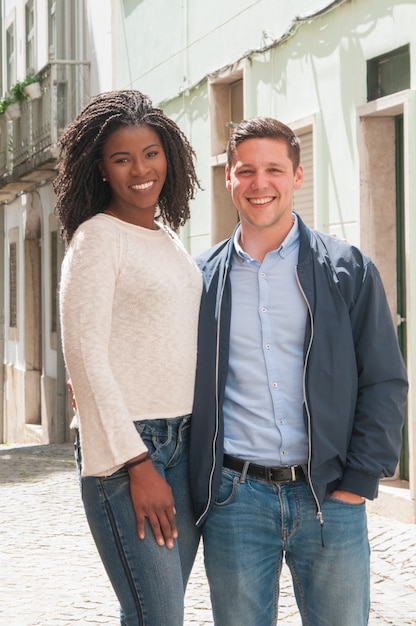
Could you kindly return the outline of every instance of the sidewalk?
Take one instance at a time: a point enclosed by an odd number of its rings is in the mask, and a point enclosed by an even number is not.
[[[0,446],[0,626],[97,626],[118,624],[118,605],[91,539],[81,504],[71,444],[44,446]],[[369,513],[369,528],[372,551],[372,605],[369,626],[416,626],[416,525],[396,521],[375,513]],[[190,581],[186,597],[186,613],[185,626],[207,626],[212,624],[208,592],[201,554],[199,554]],[[302,626],[293,597],[288,569],[284,568],[281,588],[279,623],[285,626]]]

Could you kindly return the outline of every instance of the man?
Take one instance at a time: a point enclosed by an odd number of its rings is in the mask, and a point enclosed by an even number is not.
[[[369,550],[364,500],[376,498],[380,478],[394,474],[400,449],[407,380],[385,294],[377,269],[362,252],[342,240],[308,229],[293,211],[293,190],[300,188],[303,181],[299,141],[289,128],[272,118],[254,118],[241,122],[232,134],[227,150],[226,183],[241,219],[232,237],[196,259],[204,275],[195,402],[192,421],[191,478],[198,523],[202,527],[206,565],[216,626],[271,626],[276,624],[280,573],[284,556],[292,573],[294,590],[304,626],[365,626],[369,613]]]

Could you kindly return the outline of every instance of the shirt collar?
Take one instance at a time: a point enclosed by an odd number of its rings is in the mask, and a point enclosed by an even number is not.
[[[271,254],[277,253],[283,256],[286,256],[299,246],[299,228],[297,215],[292,212],[293,222],[293,226],[280,246],[271,252]],[[244,260],[252,260],[249,254],[244,251],[240,244],[240,239],[241,225],[239,225],[235,231],[233,241],[234,248],[238,256]]]

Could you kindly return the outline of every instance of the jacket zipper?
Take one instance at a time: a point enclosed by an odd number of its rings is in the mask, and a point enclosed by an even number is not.
[[[317,507],[317,516],[322,526],[324,522],[320,504],[313,485],[311,475],[311,418],[307,399],[306,388],[306,371],[314,335],[314,321],[310,304],[302,287],[298,274],[298,267],[296,266],[295,271],[296,279],[301,293],[305,301],[310,319],[311,327],[311,333],[305,357],[303,372],[303,396],[307,418],[308,438],[307,476],[309,485]]]
[[[220,331],[222,307],[222,300],[229,268],[228,261],[225,266],[225,270],[223,275],[221,288],[218,300],[216,304],[218,311],[217,326],[216,349],[215,376],[216,385],[215,392],[215,429],[212,447],[212,463],[209,480],[208,497],[206,506],[196,523],[198,525],[209,509],[212,498],[212,486],[213,476],[216,464],[216,443],[218,438],[219,424],[219,358],[220,336]]]
[[[222,303],[224,289],[229,267],[228,262],[225,267],[218,303],[218,317],[217,324],[215,376],[216,383],[215,396],[216,407],[215,412],[215,431],[213,440],[212,457],[213,460],[209,480],[209,493],[206,507],[199,518],[196,522],[198,525],[209,509],[212,498],[212,485],[213,475],[216,463],[216,442],[218,437],[219,411],[219,393],[218,389],[219,383],[219,352],[220,330]],[[303,395],[307,417],[308,429],[308,446],[307,477],[310,488],[317,507],[317,516],[322,526],[324,522],[319,500],[314,489],[311,477],[311,418],[306,393],[306,374],[307,364],[312,344],[314,332],[314,323],[311,308],[308,300],[301,285],[296,266],[295,273],[297,282],[302,295],[305,301],[310,319],[311,325],[311,335],[306,353],[303,371]]]

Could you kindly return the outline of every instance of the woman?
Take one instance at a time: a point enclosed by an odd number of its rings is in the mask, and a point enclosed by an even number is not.
[[[82,496],[88,522],[102,560],[121,605],[121,625],[180,626],[183,622],[183,596],[200,538],[194,523],[188,485],[188,437],[193,397],[201,277],[195,265],[172,230],[184,224],[189,216],[189,203],[198,184],[194,166],[194,152],[179,127],[139,91],[127,90],[99,94],[64,131],[60,140],[60,157],[54,186],[57,194],[56,211],[68,246],[62,268],[60,300],[64,354],[77,404],[78,454]]]

